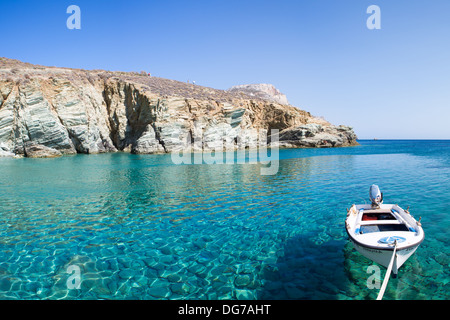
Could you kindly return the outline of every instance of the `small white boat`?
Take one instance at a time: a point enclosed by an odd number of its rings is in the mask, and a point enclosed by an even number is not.
[[[420,220],[416,221],[409,211],[403,209],[397,205],[391,204],[383,204],[383,196],[377,185],[371,185],[370,192],[371,204],[366,204],[354,205],[347,211],[346,226],[346,230],[356,250],[367,258],[387,268],[391,261],[395,245],[396,247],[396,252],[393,263],[392,270],[394,276],[397,275],[399,269],[416,250],[424,239],[424,232],[421,226]]]

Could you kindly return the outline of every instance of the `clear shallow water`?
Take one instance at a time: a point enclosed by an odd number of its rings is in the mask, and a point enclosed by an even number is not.
[[[0,299],[375,299],[378,291],[367,289],[367,267],[373,263],[358,254],[348,241],[344,227],[346,210],[351,204],[367,201],[369,186],[374,183],[379,185],[385,196],[385,202],[407,207],[416,218],[421,216],[426,238],[415,254],[402,266],[398,279],[391,279],[384,299],[450,299],[448,231],[450,224],[450,141],[361,141],[361,146],[336,149],[296,149],[280,150],[279,172],[273,176],[260,176],[261,164],[172,165],[170,156],[115,154],[69,156],[56,159],[0,159]],[[81,289],[69,289],[67,284],[70,276],[66,269],[72,265],[80,267]]]

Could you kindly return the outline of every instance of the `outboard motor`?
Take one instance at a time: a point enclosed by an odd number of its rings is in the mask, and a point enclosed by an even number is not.
[[[372,206],[376,206],[378,207],[383,201],[383,195],[380,191],[379,187],[376,185],[372,185],[369,192],[370,194],[370,199],[372,203]]]

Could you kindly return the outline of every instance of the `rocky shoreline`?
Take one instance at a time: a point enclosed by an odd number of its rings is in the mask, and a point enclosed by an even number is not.
[[[244,87],[226,91],[136,73],[116,72],[100,70],[85,70],[39,66],[0,57],[0,157],[54,157],[66,154],[86,153],[84,154],[124,151],[139,154],[169,153],[191,144],[197,152],[215,149],[218,141],[236,145],[236,137],[244,135],[249,147],[256,146],[258,131],[276,129],[280,132],[278,146],[287,148],[298,147],[337,147],[357,145],[356,136],[350,126],[335,126],[296,107],[274,101],[288,101],[278,90],[263,85],[265,90],[273,90],[278,100],[270,99],[265,92],[260,95],[255,93],[255,87]],[[199,145],[193,143],[201,135],[203,142]]]

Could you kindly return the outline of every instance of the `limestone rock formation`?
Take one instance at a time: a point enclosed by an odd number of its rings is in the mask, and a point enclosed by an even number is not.
[[[245,85],[239,85],[231,87],[228,91],[231,92],[240,92],[245,93],[251,96],[274,102],[280,104],[285,105],[289,105],[287,97],[271,84],[249,84]]]
[[[234,148],[255,147],[258,140],[258,131],[280,130],[280,147],[310,147],[327,146],[332,147],[356,145],[356,137],[351,128],[343,126],[336,127],[323,120],[313,117],[310,113],[288,105],[285,99],[282,104],[259,95],[253,95],[240,91],[225,91],[134,73],[112,72],[100,70],[84,70],[39,66],[0,57],[0,156],[56,156],[63,154],[116,152],[121,151],[144,154],[149,153],[165,153],[188,147],[195,151],[210,150],[230,146]]]
[[[61,152],[55,149],[42,145],[37,144],[33,142],[26,142],[24,146],[24,153],[27,157],[32,158],[50,158],[63,156]]]
[[[13,157],[16,155],[13,153],[3,149],[0,146],[0,158],[3,157]]]
[[[279,142],[278,146],[287,148],[306,147],[325,147],[348,146],[353,145],[357,137],[356,136],[350,127],[344,126],[324,126],[320,124],[314,124],[313,123],[295,127],[291,127],[284,130],[279,133]]]

